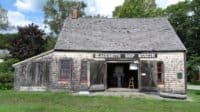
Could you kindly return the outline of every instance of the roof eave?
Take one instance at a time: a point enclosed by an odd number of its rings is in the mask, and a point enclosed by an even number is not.
[[[186,52],[186,49],[180,50],[142,50],[130,51],[126,50],[128,51],[123,50],[123,51],[109,50],[79,50],[65,49],[55,49],[55,51],[62,52],[106,52],[113,53],[111,52],[116,53],[136,53],[151,52]]]

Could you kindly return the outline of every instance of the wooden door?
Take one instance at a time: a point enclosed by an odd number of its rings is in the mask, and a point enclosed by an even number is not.
[[[105,61],[90,61],[90,83],[91,87],[90,85],[90,90],[98,90],[96,91],[100,90],[104,90],[105,88],[106,79],[105,81],[106,74],[106,66]]]
[[[46,86],[48,84],[49,80],[49,68],[50,62],[40,61],[42,62],[32,62],[23,66],[22,71],[24,74],[23,82],[25,82],[25,83],[21,85],[26,86]]]
[[[156,66],[157,62],[155,61],[141,61],[140,70],[141,68],[140,77],[140,89],[143,91],[155,91],[156,89],[157,83],[156,78],[157,74],[156,76],[156,69],[157,71]]]

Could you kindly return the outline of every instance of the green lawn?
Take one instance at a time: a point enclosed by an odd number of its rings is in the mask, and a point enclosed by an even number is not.
[[[189,91],[188,93],[189,95],[192,99],[192,101],[182,101],[166,100],[152,99],[148,98],[132,97],[114,97],[92,96],[94,97],[88,96],[73,96],[69,94],[65,93],[61,93],[41,92],[25,92],[5,91],[0,91],[0,112],[200,112],[200,91]]]

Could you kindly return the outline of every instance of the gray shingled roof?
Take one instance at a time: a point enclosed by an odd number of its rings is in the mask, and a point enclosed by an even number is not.
[[[68,50],[91,51],[181,51],[186,50],[184,46],[166,18],[161,18],[139,19],[101,19],[87,18],[71,19],[66,19],[62,30],[60,34],[54,50]]]

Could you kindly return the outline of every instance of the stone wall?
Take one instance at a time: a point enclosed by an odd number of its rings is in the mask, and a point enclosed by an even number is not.
[[[93,58],[93,54],[91,53],[83,53],[67,52],[69,53],[63,52],[54,52],[54,58],[58,60],[64,58],[71,58],[73,59],[73,63],[72,78],[70,86],[69,84],[69,89],[72,91],[87,90],[89,86],[89,82],[82,83],[80,82],[81,66],[81,61],[84,60],[89,60]],[[62,82],[56,81],[58,80],[54,80],[54,83],[61,83],[62,85]],[[59,65],[54,65],[53,68],[57,68],[58,66]],[[88,75],[88,79],[89,81],[89,77]],[[57,73],[58,75],[58,70]],[[55,79],[55,77],[53,78]]]
[[[164,79],[164,92],[176,93],[180,93],[185,94],[186,92],[186,84],[185,80],[186,81],[185,60],[185,53],[162,53],[158,54],[158,59],[163,61],[164,63],[164,72],[165,70]],[[182,73],[182,79],[178,79],[178,73]]]
[[[47,90],[67,90],[74,91],[85,90],[89,88],[90,86],[89,77],[90,79],[90,72],[88,69],[88,82],[80,82],[81,66],[81,61],[84,60],[106,60],[104,59],[94,59],[94,56],[93,58],[94,53],[88,52],[58,52],[54,51],[54,52],[28,61],[28,62],[25,63],[29,63],[33,61],[41,61],[48,60],[51,62],[50,66],[49,77],[49,81],[47,85]],[[185,88],[186,90],[185,79],[185,53],[183,52],[167,52],[163,53],[159,52],[158,54],[157,52],[157,58],[150,58],[140,59],[143,60],[152,60],[163,61],[164,63],[164,84],[162,85],[158,85],[160,89],[160,91],[164,92],[175,93],[185,94],[186,93]],[[71,82],[66,82],[60,81],[58,80],[59,70],[59,60],[65,58],[69,59],[67,58],[73,59],[72,78]],[[23,80],[19,80],[22,78],[20,68],[21,64],[18,64],[15,68],[15,87],[18,91],[21,85],[22,81]],[[178,79],[177,74],[178,73],[182,73],[183,77],[182,79]]]
[[[160,91],[174,93],[179,93],[184,94],[186,93],[186,89],[185,80],[186,80],[185,75],[185,53],[183,52],[169,52],[163,53],[159,52],[158,54],[157,52],[157,58],[150,58],[140,59],[143,60],[152,60],[163,61],[164,63],[164,84],[162,85],[157,85],[161,87]],[[80,79],[80,65],[81,59],[92,59],[96,60],[93,57],[93,53],[77,53],[73,52],[69,53],[61,52],[55,52],[55,56],[60,57],[64,56],[65,57],[70,57],[74,59],[74,64],[73,81],[75,85],[73,86],[77,89],[81,87],[82,86],[79,81]],[[178,73],[182,73],[182,79],[178,79],[177,74]],[[88,85],[89,87],[89,83],[88,81]],[[97,59],[100,60],[102,59]],[[103,58],[102,60],[104,60]]]

